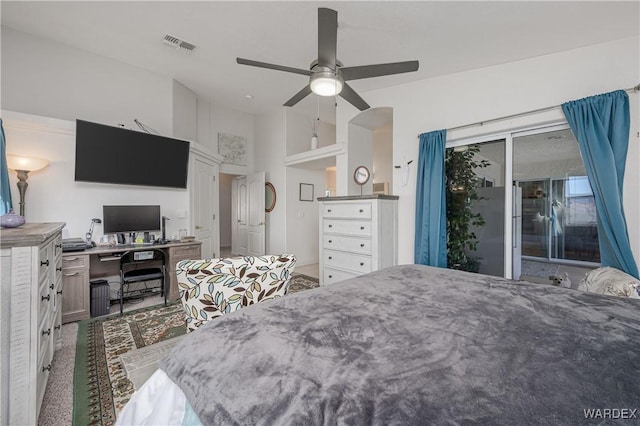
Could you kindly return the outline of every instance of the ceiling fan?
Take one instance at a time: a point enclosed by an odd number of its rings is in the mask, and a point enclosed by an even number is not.
[[[346,82],[347,81],[389,75],[417,71],[419,66],[418,61],[410,61],[360,66],[350,67],[343,67],[342,63],[336,59],[337,41],[337,11],[326,8],[318,8],[318,58],[311,63],[309,70],[278,65],[241,58],[237,58],[237,63],[252,66],[277,70],[310,76],[309,84],[287,101],[283,106],[293,106],[312,92],[321,96],[334,96],[338,94],[361,111],[371,108]]]

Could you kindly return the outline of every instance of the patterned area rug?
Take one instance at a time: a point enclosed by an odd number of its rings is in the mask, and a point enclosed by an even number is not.
[[[79,321],[74,378],[74,401],[73,424],[77,426],[86,425],[114,425],[117,415],[130,399],[134,391],[132,383],[128,380],[120,362],[120,355],[132,350],[185,334],[186,330],[181,304],[176,303],[166,306],[160,305],[129,312],[121,316],[117,315],[83,321]],[[319,285],[317,279],[301,274],[294,274],[290,286],[289,293],[315,288]]]

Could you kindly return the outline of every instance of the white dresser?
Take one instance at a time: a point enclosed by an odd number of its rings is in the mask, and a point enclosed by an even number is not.
[[[64,223],[29,223],[17,228],[0,230],[1,282],[0,280],[0,425],[36,425],[55,350],[61,346],[62,247],[61,242],[61,233]]]
[[[397,264],[397,196],[381,195],[370,196],[357,196],[325,197],[319,198],[320,258],[319,264],[320,278],[320,285],[327,285]]]

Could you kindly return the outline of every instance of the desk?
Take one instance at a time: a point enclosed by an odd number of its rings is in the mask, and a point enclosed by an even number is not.
[[[125,245],[98,247],[76,252],[66,252],[62,254],[62,283],[63,287],[62,302],[62,324],[90,318],[90,280],[119,275],[119,258],[117,254],[130,250],[143,251],[153,249],[160,249],[164,251],[166,258],[169,288],[168,293],[168,301],[178,300],[179,294],[176,275],[176,265],[180,260],[201,259],[201,241],[185,242],[171,242],[166,244],[132,245]]]

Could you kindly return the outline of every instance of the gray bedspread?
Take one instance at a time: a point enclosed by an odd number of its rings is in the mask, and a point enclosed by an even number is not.
[[[511,425],[538,424],[561,425],[607,422],[606,416],[632,417],[625,422],[640,423],[640,393],[640,300],[597,295],[551,286],[510,281],[482,275],[414,265],[389,268],[337,284],[301,292],[253,306],[215,320],[186,337],[161,363],[161,367],[183,390],[203,424],[318,425],[506,424]],[[586,410],[591,410],[594,420],[585,419]]]

